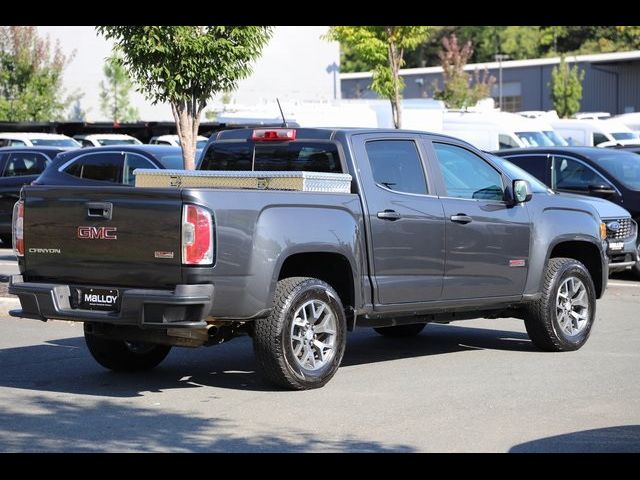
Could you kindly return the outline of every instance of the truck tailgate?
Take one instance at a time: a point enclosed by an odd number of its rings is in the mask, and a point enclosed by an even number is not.
[[[25,242],[25,280],[121,286],[167,287],[181,283],[181,218],[182,204],[180,191],[123,187],[68,187],[30,186],[25,188],[24,238]]]

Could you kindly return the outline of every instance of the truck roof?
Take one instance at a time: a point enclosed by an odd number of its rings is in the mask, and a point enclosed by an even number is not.
[[[290,128],[296,130],[296,140],[332,140],[339,134],[343,134],[348,136],[356,134],[395,134],[400,133],[421,134],[425,134],[437,136],[445,138],[455,138],[441,133],[414,130],[379,128],[341,127],[331,128],[327,127],[317,128],[277,127],[259,127],[260,130],[274,128],[272,129]],[[253,132],[256,128],[242,128],[244,129],[223,130],[211,138],[217,140],[249,140],[252,136]]]

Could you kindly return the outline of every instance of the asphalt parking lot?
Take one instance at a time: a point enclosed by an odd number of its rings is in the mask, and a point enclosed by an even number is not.
[[[545,353],[537,351],[528,340],[522,322],[514,319],[469,321],[448,325],[429,325],[420,336],[407,340],[382,338],[370,329],[359,329],[350,335],[344,362],[334,379],[323,389],[303,392],[276,392],[256,375],[250,339],[243,337],[213,348],[174,349],[159,368],[147,374],[113,374],[96,364],[85,349],[81,324],[12,319],[7,312],[16,306],[15,300],[0,299],[0,452],[46,451],[83,452],[124,451],[217,452],[332,451],[411,452],[594,452],[640,452],[640,284],[627,275],[614,276],[604,299],[598,302],[597,318],[589,342],[579,352]],[[17,271],[9,251],[0,249],[0,273],[3,279]]]

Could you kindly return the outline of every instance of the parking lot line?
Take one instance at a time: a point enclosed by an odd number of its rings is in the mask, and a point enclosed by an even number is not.
[[[609,281],[608,284],[610,286],[614,286],[631,287],[640,288],[640,283],[633,283],[619,282],[615,282]]]

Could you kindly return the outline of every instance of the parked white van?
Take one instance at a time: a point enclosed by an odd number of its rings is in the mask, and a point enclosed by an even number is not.
[[[466,141],[483,150],[493,150],[542,146],[553,146],[554,143],[542,130],[553,131],[550,125],[542,120],[527,118],[513,113],[490,111],[457,111],[451,110],[444,113],[443,124],[443,133]]]
[[[165,135],[155,136],[150,139],[149,144],[163,145],[167,145],[179,147],[180,145],[180,140],[177,134],[171,135]],[[196,149],[202,149],[207,144],[208,138],[199,134],[196,139]]]
[[[629,128],[635,133],[640,135],[640,112],[631,112],[633,113],[628,113],[615,116],[614,119],[624,124]]]
[[[600,120],[594,119],[559,119],[549,121],[553,127],[570,145],[583,146],[604,146],[614,144],[633,144],[640,143],[640,137],[620,121],[613,119]]]

